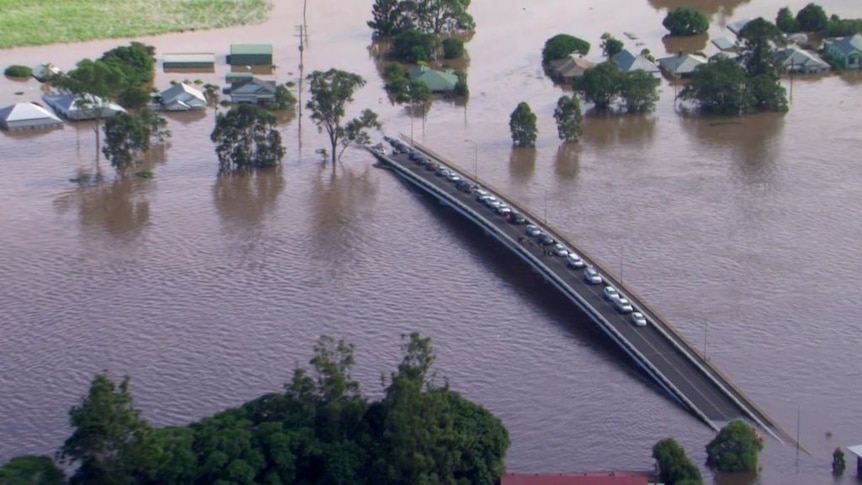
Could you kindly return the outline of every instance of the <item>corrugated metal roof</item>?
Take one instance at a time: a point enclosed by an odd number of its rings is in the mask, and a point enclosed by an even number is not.
[[[858,445],[856,445],[848,447],[847,448],[848,451],[858,457],[862,457],[862,444]]]
[[[609,473],[560,474],[537,474],[533,475],[525,474],[513,474],[503,475],[500,480],[501,485],[646,485],[650,483],[649,477],[645,474],[616,472]]]
[[[659,69],[655,64],[642,55],[635,55],[626,49],[618,53],[611,58],[611,61],[617,65],[621,71],[626,72],[637,70],[642,70],[651,73],[658,73]]]
[[[215,55],[212,53],[177,53],[173,54],[163,54],[163,63],[202,63],[200,64],[209,63],[215,63]]]
[[[231,44],[230,51],[231,55],[246,55],[250,54],[257,55],[271,55],[273,52],[272,44]]]
[[[43,119],[47,121],[54,121],[61,123],[60,119],[43,107],[30,102],[21,102],[1,108],[0,109],[0,119],[7,121],[19,121]]]

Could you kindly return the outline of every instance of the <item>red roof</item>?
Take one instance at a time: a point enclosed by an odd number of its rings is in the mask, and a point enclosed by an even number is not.
[[[501,477],[500,485],[649,485],[649,475],[641,473],[621,472],[610,472],[608,473],[589,473],[549,474],[508,474]]]

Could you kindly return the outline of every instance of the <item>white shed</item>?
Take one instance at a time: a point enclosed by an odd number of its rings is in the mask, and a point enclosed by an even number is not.
[[[63,123],[58,117],[40,105],[30,102],[20,102],[1,108],[0,109],[0,128],[7,130],[41,129],[62,127]]]

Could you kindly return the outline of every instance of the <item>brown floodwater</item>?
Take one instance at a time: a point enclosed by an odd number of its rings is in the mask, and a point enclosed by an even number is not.
[[[326,143],[305,113],[284,117],[285,164],[280,170],[249,177],[219,178],[212,143],[213,110],[200,114],[169,114],[172,143],[145,160],[155,178],[117,180],[102,160],[102,182],[88,183],[97,171],[93,131],[83,123],[48,132],[0,134],[0,462],[20,453],[52,453],[68,434],[66,411],[82,396],[93,373],[130,374],[138,405],[155,425],[182,424],[282,387],[296,364],[308,361],[314,339],[326,332],[357,344],[357,374],[370,396],[380,395],[379,376],[396,365],[401,334],[416,329],[434,338],[440,372],[468,397],[477,400],[503,419],[513,438],[506,466],[513,472],[649,469],[651,445],[664,436],[675,436],[699,464],[712,432],[660,393],[590,325],[482,233],[408,187],[359,150],[348,150],[334,171],[315,152]],[[762,15],[773,19],[779,7],[801,8],[806,1],[545,0],[540,6],[512,0],[476,1],[471,8],[479,28],[468,44],[470,102],[435,101],[423,120],[388,102],[367,26],[371,0],[309,2],[304,71],[334,67],[359,73],[368,80],[350,111],[376,109],[388,134],[409,133],[424,142],[540,214],[614,270],[688,336],[792,434],[797,432],[811,456],[769,439],[760,478],[728,477],[720,483],[829,484],[832,449],[862,442],[857,367],[862,252],[862,194],[860,73],[792,79],[791,112],[750,116],[720,123],[682,113],[673,102],[678,86],[664,81],[656,113],[646,116],[586,116],[581,144],[560,146],[552,119],[553,106],[563,91],[542,73],[539,54],[545,38],[566,31],[594,42],[606,31],[659,57],[682,49],[715,50],[703,37],[682,42],[662,38],[665,9],[688,3],[712,13],[711,37],[725,36],[728,21]],[[278,82],[299,79],[300,61],[295,26],[302,22],[301,2],[279,2],[265,25],[138,39],[156,46],[159,52],[214,52],[219,60],[215,73],[158,73],[157,86],[184,79],[221,83],[228,68],[222,60],[232,42],[273,42]],[[65,70],[122,42],[105,41],[0,51],[1,64],[53,62]],[[540,132],[536,150],[512,150],[507,117],[519,101],[527,101],[538,115]],[[39,83],[0,79],[0,104],[39,99]],[[820,1],[830,13],[862,18],[859,0]]]

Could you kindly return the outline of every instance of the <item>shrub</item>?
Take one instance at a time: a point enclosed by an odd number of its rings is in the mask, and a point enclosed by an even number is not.
[[[462,40],[456,37],[450,37],[443,40],[442,44],[444,56],[445,59],[456,59],[462,57],[464,53],[464,44]]]
[[[4,74],[9,77],[16,78],[29,78],[32,74],[32,70],[30,67],[21,65],[10,65],[5,69]]]
[[[415,63],[432,60],[434,57],[439,44],[439,40],[436,35],[424,33],[413,29],[409,29],[399,33],[393,40],[392,47],[389,54],[395,59],[406,62]]]
[[[590,44],[586,41],[567,34],[558,34],[547,40],[544,46],[542,54],[543,58],[543,63],[546,64],[552,61],[565,58],[574,52],[578,52],[582,55],[587,55],[590,49]]]
[[[455,71],[456,76],[457,74],[458,80],[453,91],[454,95],[457,96],[466,98],[469,97],[469,88],[467,82],[467,74],[462,71]]]
[[[694,8],[686,7],[681,7],[672,10],[668,13],[663,21],[663,26],[669,30],[672,36],[689,36],[703,34],[709,29],[709,19],[702,13]]]

